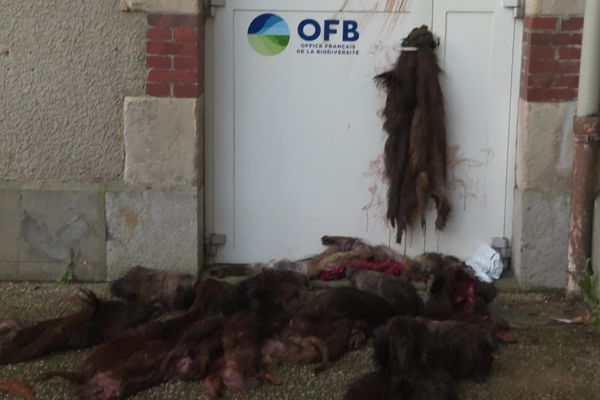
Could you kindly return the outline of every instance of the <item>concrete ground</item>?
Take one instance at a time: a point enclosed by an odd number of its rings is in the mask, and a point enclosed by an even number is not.
[[[503,346],[497,354],[492,375],[485,384],[463,383],[458,385],[461,400],[561,400],[600,400],[600,331],[584,326],[559,325],[551,318],[577,316],[586,309],[580,304],[566,304],[558,292],[526,293],[518,291],[511,282],[501,282],[501,292],[493,307],[494,313],[510,322],[513,328],[512,332],[518,340],[517,344]],[[366,347],[345,357],[319,376],[313,375],[311,367],[284,367],[278,372],[284,383],[280,386],[265,385],[244,396],[225,394],[224,399],[293,399],[320,400],[341,399],[346,386],[356,377],[371,370],[370,348]],[[22,318],[63,314],[78,308],[74,299],[78,285],[20,283],[0,283],[0,317]],[[22,364],[0,367],[0,379],[17,378],[30,383],[36,391],[39,399],[69,399],[73,396],[69,385],[57,379],[49,382],[37,382],[36,377],[45,370],[62,368],[73,369],[87,355],[86,350],[50,356],[43,359]],[[168,399],[206,399],[198,384],[174,382],[138,394],[135,399],[161,400]],[[106,295],[106,285],[81,285],[95,290]],[[2,400],[11,398],[0,394]]]

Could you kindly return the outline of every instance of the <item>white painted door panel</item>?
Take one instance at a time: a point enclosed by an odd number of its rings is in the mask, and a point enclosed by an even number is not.
[[[385,138],[379,113],[385,101],[384,94],[373,85],[372,77],[392,66],[397,57],[400,41],[414,27],[427,23],[442,39],[440,55],[445,70],[444,85],[447,102],[449,139],[454,168],[450,169],[454,208],[447,230],[438,236],[431,221],[425,235],[417,228],[398,249],[413,254],[428,249],[465,255],[481,242],[503,234],[506,183],[513,22],[511,10],[500,9],[500,1],[484,0],[433,1],[429,0],[309,0],[284,2],[280,0],[227,0],[225,9],[219,8],[214,22],[212,80],[209,84],[211,98],[207,144],[207,231],[227,234],[227,245],[219,249],[215,261],[226,263],[255,262],[285,257],[299,258],[321,251],[319,239],[323,234],[357,235],[373,243],[393,243],[394,235],[385,220],[385,199],[387,187],[383,180],[382,150]],[[356,42],[357,56],[316,56],[297,54],[302,42],[296,31],[297,24],[306,17],[321,21],[326,19],[355,20],[359,23],[360,39]],[[262,56],[254,51],[247,38],[248,28],[254,18],[263,13],[277,14],[287,22],[291,31],[290,44],[280,55]]]
[[[324,234],[349,234],[365,237],[373,241],[389,241],[390,231],[381,217],[377,222],[374,213],[363,210],[371,201],[369,167],[382,151],[384,137],[377,111],[383,104],[383,95],[373,84],[372,77],[389,67],[397,57],[399,42],[414,26],[431,23],[432,1],[313,1],[293,2],[283,8],[281,1],[228,0],[226,8],[219,11],[215,21],[214,92],[214,146],[209,151],[214,161],[211,179],[214,197],[212,231],[227,234],[228,244],[218,252],[216,261],[233,263],[268,260],[281,257],[298,258],[320,251],[319,238]],[[356,44],[359,56],[308,56],[295,53],[301,42],[294,29],[299,22],[307,17],[320,21],[327,19],[358,20],[361,37]],[[248,43],[247,34],[249,25],[256,16],[266,12],[275,13],[287,21],[292,32],[290,44],[282,54],[270,58],[257,54]],[[381,189],[385,186],[378,175],[377,181]]]
[[[501,0],[435,0],[434,5],[434,16],[433,29],[442,38],[438,53],[444,73],[442,77],[446,103],[449,155],[449,170],[448,179],[452,192],[453,211],[446,229],[440,233],[431,228],[427,235],[426,249],[465,256],[470,255],[478,245],[489,242],[492,237],[501,237],[505,235],[506,192],[513,189],[507,187],[509,168],[509,143],[511,124],[511,112],[514,20],[512,10],[503,8]]]

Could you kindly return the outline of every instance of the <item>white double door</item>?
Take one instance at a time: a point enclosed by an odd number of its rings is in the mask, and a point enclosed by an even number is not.
[[[313,0],[293,1],[259,0],[227,0],[224,8],[218,8],[209,33],[209,60],[207,67],[206,208],[206,232],[226,234],[228,243],[217,250],[216,263],[262,262],[276,258],[300,258],[321,251],[320,237],[325,234],[357,236],[375,244],[386,243],[412,255],[427,250],[466,256],[493,237],[510,237],[514,172],[514,153],[518,67],[518,30],[511,10],[503,8],[501,0]],[[380,115],[386,95],[373,84],[373,77],[391,67],[397,58],[401,41],[414,27],[427,24],[441,40],[438,55],[443,71],[442,80],[446,100],[449,152],[449,179],[453,209],[446,230],[437,233],[434,226],[435,213],[431,211],[425,233],[418,227],[409,232],[401,245],[394,244],[394,233],[385,219],[387,186],[383,176],[382,150],[386,136]],[[279,37],[276,48],[267,43],[266,51],[277,55],[262,55],[248,38],[254,32],[269,41],[269,33]],[[290,40],[286,46],[286,25]]]

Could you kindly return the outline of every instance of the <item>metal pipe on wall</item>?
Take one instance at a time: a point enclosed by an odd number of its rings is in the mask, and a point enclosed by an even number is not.
[[[596,171],[597,145],[600,132],[600,127],[598,115],[598,107],[600,99],[600,46],[600,0],[587,0],[585,6],[582,50],[577,109],[573,127],[575,139],[571,191],[571,208],[569,228],[568,257],[568,269],[566,295],[570,297],[579,294],[577,279],[581,274],[584,263],[591,254],[591,242],[594,198],[596,178]]]

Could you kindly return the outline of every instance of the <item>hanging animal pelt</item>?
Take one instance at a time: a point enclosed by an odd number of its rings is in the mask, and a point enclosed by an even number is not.
[[[448,198],[446,148],[446,134],[444,104],[443,96],[438,78],[440,70],[434,50],[438,43],[426,25],[412,30],[402,43],[402,51],[393,69],[374,78],[378,85],[387,91],[387,99],[384,111],[384,127],[388,135],[384,150],[385,170],[389,183],[387,216],[393,227],[397,227],[397,242],[400,243],[404,232],[420,217],[421,226],[425,228],[425,216],[429,198],[433,196],[437,210],[436,229],[441,230],[445,227],[451,207]]]

